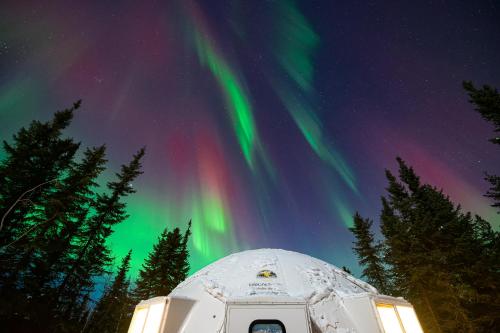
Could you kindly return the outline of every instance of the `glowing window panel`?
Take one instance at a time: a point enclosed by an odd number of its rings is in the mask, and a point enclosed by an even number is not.
[[[406,333],[423,333],[423,331],[413,308],[408,306],[396,306],[398,313],[403,325],[404,329]]]
[[[149,310],[145,325],[143,330],[142,333],[158,333],[159,331],[163,316],[165,304],[163,303],[158,303],[149,306]]]
[[[148,308],[146,307],[141,307],[135,309],[131,323],[131,324],[129,328],[128,333],[142,333],[142,331],[148,312]]]
[[[404,333],[393,305],[383,304],[377,304],[377,310],[379,314],[385,333]]]

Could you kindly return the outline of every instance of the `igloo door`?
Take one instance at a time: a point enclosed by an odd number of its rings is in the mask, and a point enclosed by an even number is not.
[[[310,329],[309,320],[305,304],[266,304],[232,304],[228,305],[226,327],[226,333],[239,333],[243,332],[256,333],[310,333]]]

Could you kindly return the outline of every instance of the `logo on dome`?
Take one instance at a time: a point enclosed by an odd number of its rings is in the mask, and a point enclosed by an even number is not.
[[[275,278],[277,277],[276,273],[270,270],[261,270],[257,275],[258,278]]]

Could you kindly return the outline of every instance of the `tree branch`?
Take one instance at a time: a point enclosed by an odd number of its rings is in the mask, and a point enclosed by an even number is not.
[[[29,233],[29,232],[38,227],[54,220],[58,215],[58,213],[55,213],[54,216],[53,216],[45,221],[42,222],[34,225],[31,227],[18,237],[8,244],[2,247],[4,249],[6,249],[11,246]]]
[[[29,193],[34,191],[40,187],[52,182],[56,181],[58,179],[54,179],[47,181],[27,190],[18,197],[18,198],[10,207],[2,217],[0,224],[0,233],[4,227],[4,223],[7,216],[14,208],[18,203],[25,200],[29,200],[31,203],[31,200],[27,199],[23,199],[24,196]]]

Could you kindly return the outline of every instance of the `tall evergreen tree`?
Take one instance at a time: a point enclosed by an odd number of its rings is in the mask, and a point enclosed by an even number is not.
[[[398,157],[399,171],[398,177],[386,170],[388,184],[386,197],[382,197],[381,232],[384,237],[381,242],[382,252],[380,265],[388,269],[390,291],[396,296],[403,296],[413,303],[426,332],[493,332],[500,331],[500,260],[500,233],[493,230],[490,224],[478,216],[473,217],[468,213],[463,213],[460,206],[455,206],[443,192],[430,185],[422,183],[412,168]],[[377,262],[377,248],[373,246],[373,235],[370,231],[372,222],[356,214],[352,230],[356,237],[355,250],[363,266],[371,260]],[[373,275],[373,269],[366,277],[375,285],[377,284],[369,274]]]
[[[442,192],[427,184],[422,184],[414,171],[398,158],[399,168],[399,181],[388,170],[386,174],[389,182],[387,197],[383,198],[383,207],[381,217],[381,227],[385,240],[385,261],[391,268],[391,274],[401,296],[407,297],[414,305],[427,331],[432,332],[489,332],[499,321],[490,313],[477,311],[477,306],[486,300],[496,309],[498,302],[498,296],[490,297],[489,293],[494,292],[498,293],[498,273],[492,263],[498,256],[492,244],[498,241],[498,234],[493,231],[488,223],[472,218],[470,214],[461,212],[460,206],[455,206]],[[487,285],[473,281],[480,273],[488,281]],[[479,234],[483,235],[483,239],[477,238]]]
[[[39,121],[33,121],[28,128],[22,128],[13,137],[13,143],[3,142],[3,146],[6,156],[0,163],[0,260],[3,267],[0,278],[0,290],[11,289],[15,286],[19,271],[18,265],[25,254],[25,250],[30,250],[26,241],[32,234],[26,234],[42,225],[48,225],[56,216],[50,216],[47,221],[34,221],[32,215],[35,207],[46,204],[50,193],[54,191],[60,179],[71,164],[79,145],[71,139],[61,138],[62,132],[70,123],[73,117],[73,113],[80,105],[79,101],[70,109],[56,112],[52,121],[43,123]],[[24,237],[23,242],[12,245]],[[1,287],[7,283],[6,289]]]
[[[142,300],[157,296],[166,296],[181,282],[186,278],[189,270],[189,266],[187,245],[191,232],[191,223],[190,221],[188,227],[184,234],[181,234],[180,229],[176,227],[173,231],[164,230],[146,259],[139,273],[139,276],[136,282],[136,286],[133,293],[136,301]]]
[[[85,226],[86,218],[95,203],[95,198],[94,189],[98,187],[96,180],[104,169],[105,159],[105,146],[89,149],[84,152],[84,157],[81,163],[76,163],[74,167],[70,170],[67,178],[62,182],[63,186],[54,196],[54,202],[63,207],[64,213],[60,217],[57,229],[43,239],[43,244],[39,245],[42,253],[32,270],[33,279],[37,284],[36,288],[42,290],[47,281],[51,281],[51,277],[54,272],[60,272],[68,263],[67,257],[75,253],[77,246],[76,242],[81,235]]]
[[[374,236],[370,229],[371,229],[373,222],[368,219],[363,219],[357,211],[353,218],[354,226],[348,229],[353,233],[356,238],[353,249],[357,255],[360,265],[364,266],[362,276],[366,278],[368,283],[372,284],[374,286],[381,292],[385,294],[390,294],[388,277],[381,258],[380,252],[381,248],[381,244],[375,244]]]
[[[135,283],[135,288],[133,291],[133,295],[136,301],[145,300],[155,295],[157,296],[162,294],[155,294],[153,290],[158,289],[156,278],[157,277],[162,256],[165,252],[167,234],[169,230],[165,229],[158,238],[158,241],[153,246],[152,250],[144,261],[138,277]]]
[[[80,107],[80,100],[72,108],[56,112],[52,121],[43,123],[39,121],[33,121],[28,128],[21,128],[13,137],[13,143],[3,142],[3,149],[6,155],[5,159],[0,164],[0,217],[2,218],[0,228],[0,245],[4,245],[14,237],[16,229],[22,221],[30,206],[25,203],[35,204],[44,192],[48,185],[59,178],[63,172],[71,163],[76,152],[79,147],[79,143],[75,143],[72,139],[61,139],[62,132],[71,122],[74,111]]]
[[[32,298],[30,287],[23,284],[24,275],[39,253],[38,245],[42,243],[40,235],[45,235],[46,230],[53,229],[63,211],[52,195],[61,189],[61,179],[65,178],[68,169],[72,168],[74,156],[80,145],[71,139],[62,138],[62,132],[71,122],[75,110],[81,105],[77,101],[72,108],[56,112],[52,120],[48,122],[33,121],[28,128],[21,128],[13,137],[12,143],[2,142],[6,157],[0,163],[0,295],[3,301],[0,307],[0,321],[5,322],[9,320],[23,322],[23,318],[31,318],[36,312],[29,311],[27,307]],[[45,217],[40,213],[46,207]]]
[[[489,140],[495,144],[500,144],[500,94],[495,88],[485,85],[480,89],[478,89],[469,81],[465,81],[463,84],[464,89],[468,92],[471,103],[475,106],[475,110],[481,114],[483,118],[492,123],[494,127],[494,130],[497,134]],[[485,180],[486,180],[492,185],[486,195],[486,196],[492,198],[494,202],[493,207],[500,208],[500,176],[496,175],[486,174]]]
[[[485,85],[479,89],[475,87],[471,81],[464,81],[463,84],[464,89],[468,92],[471,103],[475,106],[475,110],[481,114],[483,118],[490,122],[494,125],[494,132],[500,132],[500,94],[495,88]],[[500,144],[500,135],[497,135],[489,140],[496,144]]]
[[[54,118],[48,122],[35,121],[15,134],[11,143],[3,142],[5,157],[0,163],[0,296],[0,319],[3,329],[11,331],[33,331],[42,327],[47,331],[78,331],[83,323],[95,277],[104,273],[110,261],[110,254],[105,241],[111,233],[111,227],[126,218],[125,209],[122,198],[134,191],[130,184],[140,172],[140,160],[145,150],[140,150],[129,165],[123,166],[117,181],[108,183],[108,193],[98,193],[97,177],[104,171],[105,157],[105,146],[85,150],[80,162],[75,157],[80,144],[63,137],[63,130],[70,125],[74,111],[80,106],[79,101],[72,108],[54,113]]]
[[[47,219],[46,215],[54,215],[51,210],[60,211],[52,223],[46,224],[39,228],[30,241],[33,249],[34,254],[27,267],[19,267],[24,273],[22,281],[23,290],[29,297],[29,307],[28,312],[38,314],[38,318],[34,318],[34,322],[42,320],[46,316],[50,316],[45,312],[55,310],[47,306],[53,299],[57,299],[57,289],[54,282],[60,280],[62,272],[71,264],[71,259],[78,249],[79,240],[82,236],[86,225],[86,217],[95,200],[93,188],[97,186],[95,180],[104,168],[104,161],[105,148],[102,146],[97,148],[89,149],[84,153],[84,157],[81,163],[76,163],[68,172],[68,176],[60,182],[60,189],[51,194],[50,203],[39,208],[38,216],[33,217],[42,221]],[[86,295],[89,290],[81,294]]]
[[[131,302],[129,292],[129,288],[130,280],[126,277],[130,268],[131,251],[129,251],[127,255],[124,257],[116,275],[110,287],[105,290],[102,297],[97,304],[89,320],[89,323],[86,328],[85,332],[108,333],[112,333],[119,332],[121,327],[126,325],[122,320],[125,312],[126,313]]]
[[[174,262],[174,268],[171,273],[172,277],[171,284],[171,288],[173,289],[180,283],[186,279],[188,275],[190,267],[189,262],[188,242],[191,234],[191,221],[188,222],[188,227],[179,242],[179,245],[177,245],[177,238],[174,240],[173,253],[175,259]]]
[[[81,296],[93,288],[94,278],[103,274],[107,265],[111,262],[110,252],[105,240],[111,235],[113,226],[125,220],[128,216],[125,211],[126,204],[122,202],[124,197],[136,191],[131,185],[133,180],[141,173],[140,169],[141,165],[140,161],[145,152],[143,148],[136,153],[130,163],[121,167],[121,172],[116,174],[117,181],[108,182],[107,186],[111,193],[97,194],[95,202],[95,212],[88,220],[74,260],[68,266],[58,290],[57,299],[59,316],[67,317],[73,310]]]

